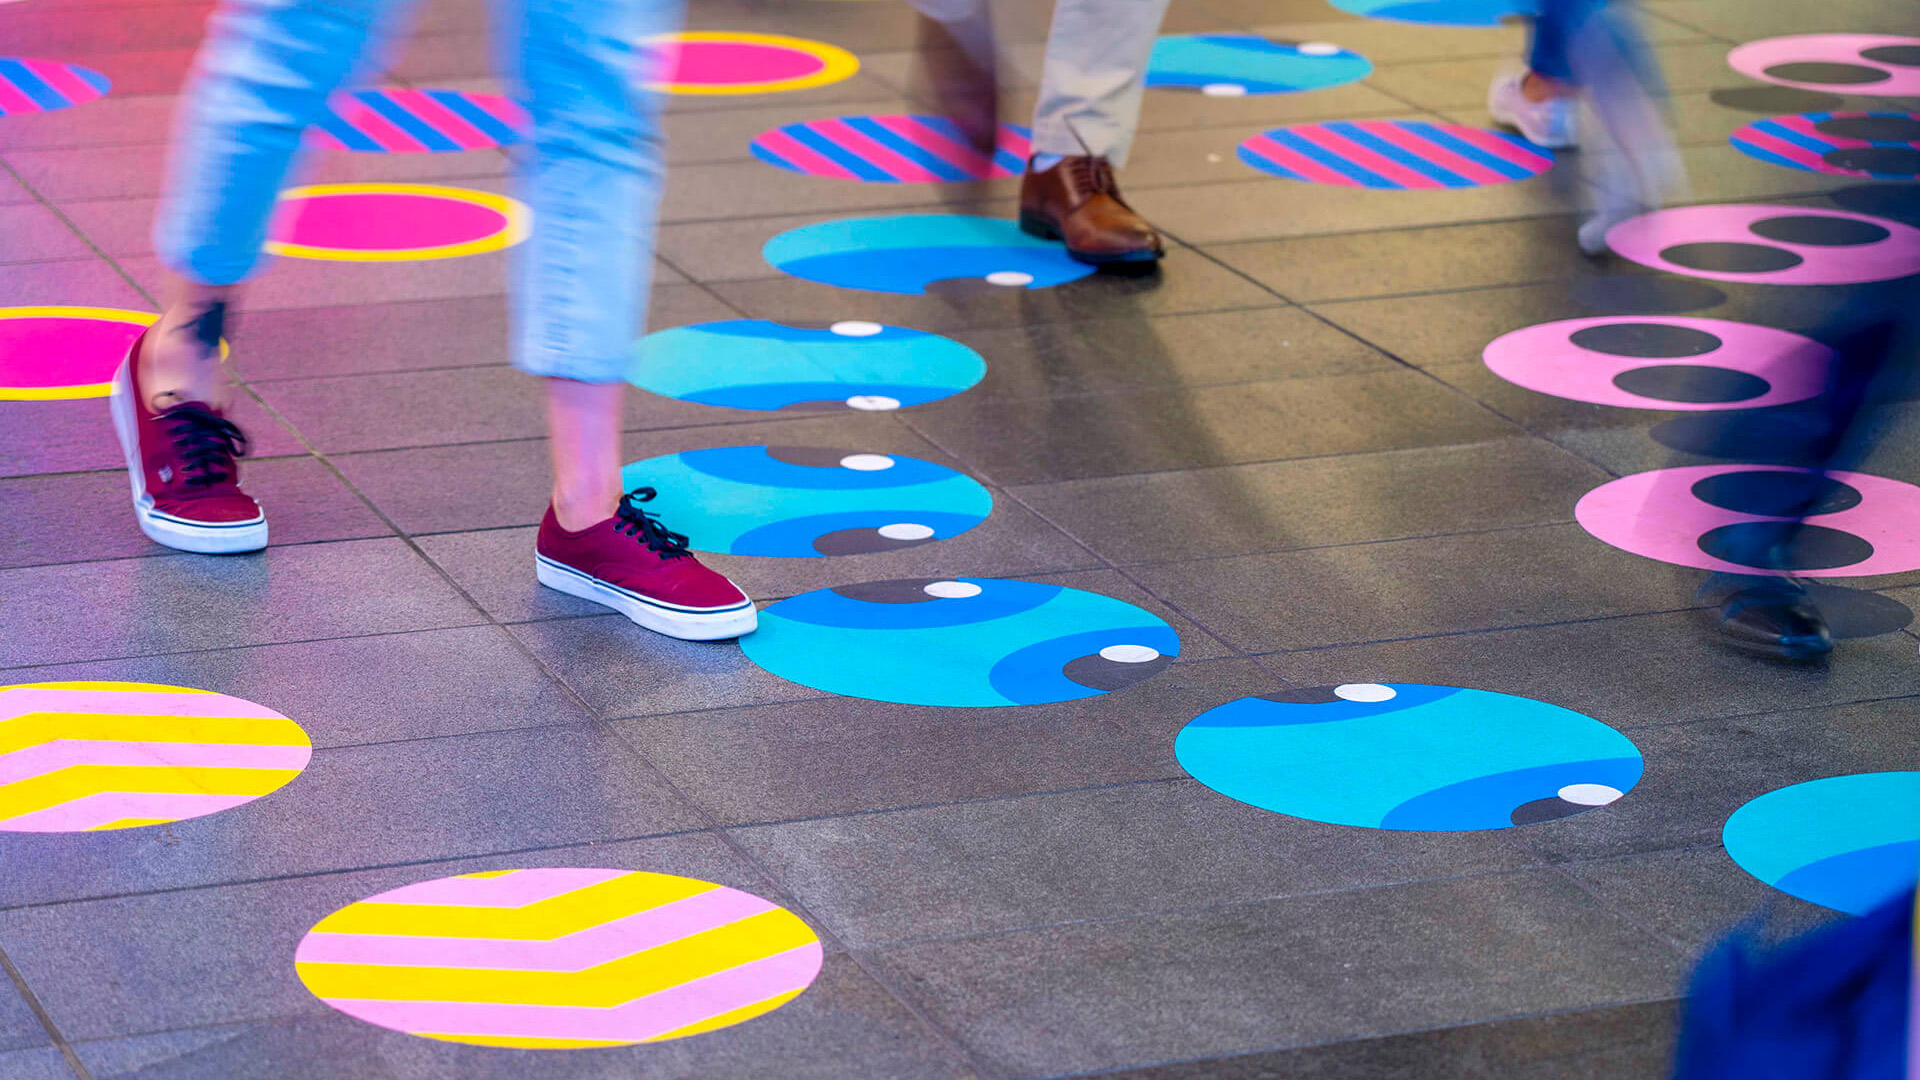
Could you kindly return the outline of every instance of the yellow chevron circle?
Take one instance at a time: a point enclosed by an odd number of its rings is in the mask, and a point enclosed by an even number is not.
[[[306,767],[313,749],[304,731],[287,717],[250,702],[203,690],[146,683],[88,681],[0,685],[0,832],[68,832],[125,829],[203,816],[267,795],[288,783]]]
[[[480,1045],[546,1049],[618,1046],[680,1038],[726,1027],[771,1011],[798,996],[820,972],[824,954],[817,935],[793,913],[750,893],[691,878],[619,869],[542,868],[476,873],[419,882],[346,906],[316,924],[295,952],[297,974],[312,993],[334,1008],[372,1024],[432,1039]]]

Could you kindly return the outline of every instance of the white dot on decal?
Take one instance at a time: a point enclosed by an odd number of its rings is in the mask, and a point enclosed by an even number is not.
[[[985,280],[989,283],[997,286],[1010,287],[1023,287],[1031,284],[1034,279],[1031,274],[1020,271],[996,271],[985,275]]]
[[[1334,689],[1335,695],[1346,700],[1366,703],[1387,701],[1397,696],[1396,691],[1385,685],[1374,683],[1362,683],[1360,684],[1343,684]]]
[[[857,471],[879,471],[891,468],[896,464],[893,459],[885,455],[861,453],[863,454],[852,454],[842,458],[839,463],[842,467]]]
[[[1558,797],[1567,802],[1585,806],[1599,806],[1608,804],[1622,797],[1623,792],[1610,786],[1592,783],[1577,783],[1564,786],[1558,792]]]
[[[866,337],[876,335],[883,331],[882,325],[874,322],[853,320],[837,322],[830,327],[830,331],[836,335],[852,337]]]
[[[1159,658],[1162,654],[1150,647],[1132,644],[1117,644],[1102,648],[1098,654],[1104,659],[1115,662],[1129,664],[1145,663]]]
[[[948,580],[932,582],[924,587],[923,591],[932,596],[939,598],[967,598],[979,595],[983,591],[980,586],[966,582]]]
[[[931,527],[914,523],[896,523],[882,526],[877,530],[880,535],[888,539],[905,541],[929,539],[934,536],[934,531]]]
[[[846,404],[851,408],[863,411],[888,411],[897,409],[901,407],[901,403],[897,398],[881,395],[855,395],[846,399]]]

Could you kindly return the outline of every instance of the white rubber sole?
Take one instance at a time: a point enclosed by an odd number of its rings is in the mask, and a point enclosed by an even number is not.
[[[135,436],[136,428],[128,367],[124,362],[114,379],[109,405],[116,433],[126,459],[135,515],[142,532],[156,543],[181,551],[208,554],[239,554],[263,550],[268,544],[269,532],[264,513],[250,521],[214,524],[192,522],[168,515],[155,509],[154,501],[144,486],[144,473]]]
[[[757,628],[757,612],[750,599],[732,607],[717,609],[689,608],[653,600],[605,582],[536,553],[536,576],[540,584],[564,593],[610,607],[646,629],[681,640],[706,641],[729,639],[749,634]]]

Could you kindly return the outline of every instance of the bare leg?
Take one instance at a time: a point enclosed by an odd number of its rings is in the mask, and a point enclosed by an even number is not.
[[[198,401],[222,410],[227,403],[228,389],[220,369],[219,347],[226,309],[237,293],[235,286],[208,286],[177,278],[170,292],[174,299],[147,337],[137,362],[139,380],[148,395],[147,408],[156,412],[187,401]]]
[[[560,378],[543,379],[550,432],[553,475],[552,503],[559,526],[573,533],[613,517],[622,495],[620,460],[621,408],[624,383],[592,383]]]

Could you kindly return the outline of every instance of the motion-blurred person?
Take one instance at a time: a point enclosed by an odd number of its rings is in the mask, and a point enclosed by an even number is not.
[[[1592,255],[1604,250],[1606,230],[1628,217],[1655,209],[1683,183],[1683,174],[1664,118],[1664,81],[1627,3],[1608,0],[1539,0],[1525,70],[1496,76],[1488,93],[1488,109],[1495,122],[1512,128],[1539,146],[1560,149],[1583,145],[1579,111],[1583,96],[1599,119],[1613,147],[1598,156],[1596,210],[1578,231],[1580,246]]]
[[[1056,0],[1047,44],[1041,86],[1032,125],[1032,153],[1022,185],[1018,223],[1024,232],[1047,239],[1060,239],[1073,258],[1096,266],[1151,267],[1165,252],[1158,231],[1124,201],[1115,174],[1127,159],[1141,107],[1147,66],[1169,0]],[[922,15],[949,28],[946,34],[961,45],[960,55],[980,56],[981,27],[991,26],[987,0],[911,0]],[[936,88],[951,87],[941,98],[963,128],[978,123],[979,102],[988,98],[982,88],[969,89],[951,74],[935,76]],[[974,60],[974,78],[991,78],[992,63]]]
[[[510,80],[532,123],[516,159],[517,194],[534,212],[531,236],[513,250],[513,363],[541,379],[552,440],[553,487],[536,542],[536,577],[544,585],[612,607],[649,629],[687,639],[727,638],[755,628],[755,606],[730,580],[698,563],[686,542],[640,506],[653,491],[622,492],[619,440],[624,372],[650,283],[653,229],[663,171],[653,96],[641,89],[646,38],[678,28],[680,0],[497,0],[495,34],[513,45]],[[213,16],[177,121],[170,173],[155,232],[159,256],[178,277],[162,319],[135,343],[113,386],[112,410],[131,474],[136,516],[148,537],[181,550],[219,554],[260,550],[268,541],[266,514],[240,487],[238,465],[247,440],[223,409],[228,392],[219,367],[219,344],[236,288],[259,269],[270,216],[308,128],[322,115],[330,95],[363,69],[361,59],[404,15],[409,0],[227,0]]]

